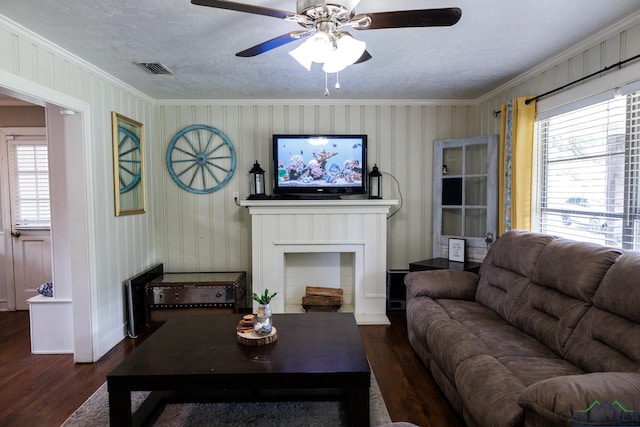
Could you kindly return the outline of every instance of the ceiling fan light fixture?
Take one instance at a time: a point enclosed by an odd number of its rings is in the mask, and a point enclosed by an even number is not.
[[[328,34],[323,32],[317,32],[317,33],[293,50],[288,53],[301,64],[305,68],[310,71],[312,61],[313,62],[320,63],[324,63],[334,49],[333,44]]]
[[[312,63],[313,62],[311,58],[308,50],[305,46],[306,41],[295,49],[289,52],[289,56],[290,55],[301,65],[309,71],[310,71]]]
[[[355,39],[346,33],[338,33],[336,36],[336,49],[331,52],[324,61],[323,70],[327,73],[336,73],[343,70],[348,66],[354,64],[363,54],[366,48],[366,43]]]

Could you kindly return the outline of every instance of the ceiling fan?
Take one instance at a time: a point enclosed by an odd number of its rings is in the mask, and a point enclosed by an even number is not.
[[[312,62],[320,62],[325,64],[324,68],[325,72],[337,72],[349,65],[369,60],[372,56],[364,49],[364,42],[359,42],[342,29],[348,27],[358,30],[416,27],[451,26],[457,23],[461,16],[461,9],[456,7],[448,8],[394,11],[356,14],[354,10],[360,0],[297,0],[297,13],[260,6],[228,1],[204,0],[191,0],[192,4],[268,16],[298,23],[303,29],[290,32],[236,53],[240,57],[253,57],[310,35],[315,42],[308,45],[303,59],[300,52],[295,55],[297,49],[289,53],[309,70]],[[326,59],[316,60],[319,52],[327,56],[332,51],[340,51],[343,55],[351,56],[335,63]],[[318,48],[322,45],[328,46],[328,52]],[[310,58],[306,55],[316,54],[316,58]]]

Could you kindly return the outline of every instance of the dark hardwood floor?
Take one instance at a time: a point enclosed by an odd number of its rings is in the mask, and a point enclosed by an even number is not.
[[[403,421],[412,423],[422,427],[463,427],[465,424],[449,403],[421,361],[414,352],[409,343],[406,328],[406,319],[404,311],[391,311],[387,313],[391,322],[391,326],[360,326],[360,331],[371,366],[375,375],[391,418],[395,422]]]
[[[58,426],[104,382],[107,374],[134,349],[144,341],[144,337],[136,339],[125,339],[94,364],[74,364],[72,355],[35,355],[30,353],[29,324],[28,311],[0,313],[0,426],[41,427]],[[363,342],[392,420],[409,422],[424,427],[461,427],[465,425],[446,400],[408,343],[404,311],[389,312],[391,326],[360,326]]]

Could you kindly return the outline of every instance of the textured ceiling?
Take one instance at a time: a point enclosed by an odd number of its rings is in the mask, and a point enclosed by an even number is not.
[[[16,1],[0,0],[0,13],[157,100],[204,99],[323,99],[325,76],[318,63],[309,72],[287,54],[300,42],[294,42],[253,58],[238,58],[235,53],[264,41],[300,28],[297,24],[274,18],[193,5],[187,0],[22,0]],[[403,0],[360,0],[356,13],[447,7],[461,7],[462,19],[452,27],[416,28],[350,31],[353,36],[364,41],[373,58],[365,63],[353,65],[339,74],[341,90],[334,90],[335,77],[329,76],[330,97],[334,99],[382,99],[473,100],[611,24],[640,9],[640,0],[585,1],[581,0]],[[153,75],[136,66],[135,62],[160,62],[174,72],[171,76]],[[247,0],[248,3],[295,12],[295,0]]]

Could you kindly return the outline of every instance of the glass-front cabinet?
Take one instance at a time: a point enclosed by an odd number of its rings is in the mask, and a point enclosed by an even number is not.
[[[486,252],[487,246],[495,238],[497,227],[497,192],[498,188],[497,159],[498,136],[485,136],[459,139],[441,140],[436,141],[434,147],[434,222],[433,226],[434,232],[433,249],[434,257],[447,257],[449,238],[460,238],[465,239],[467,259],[474,260],[481,260]]]

